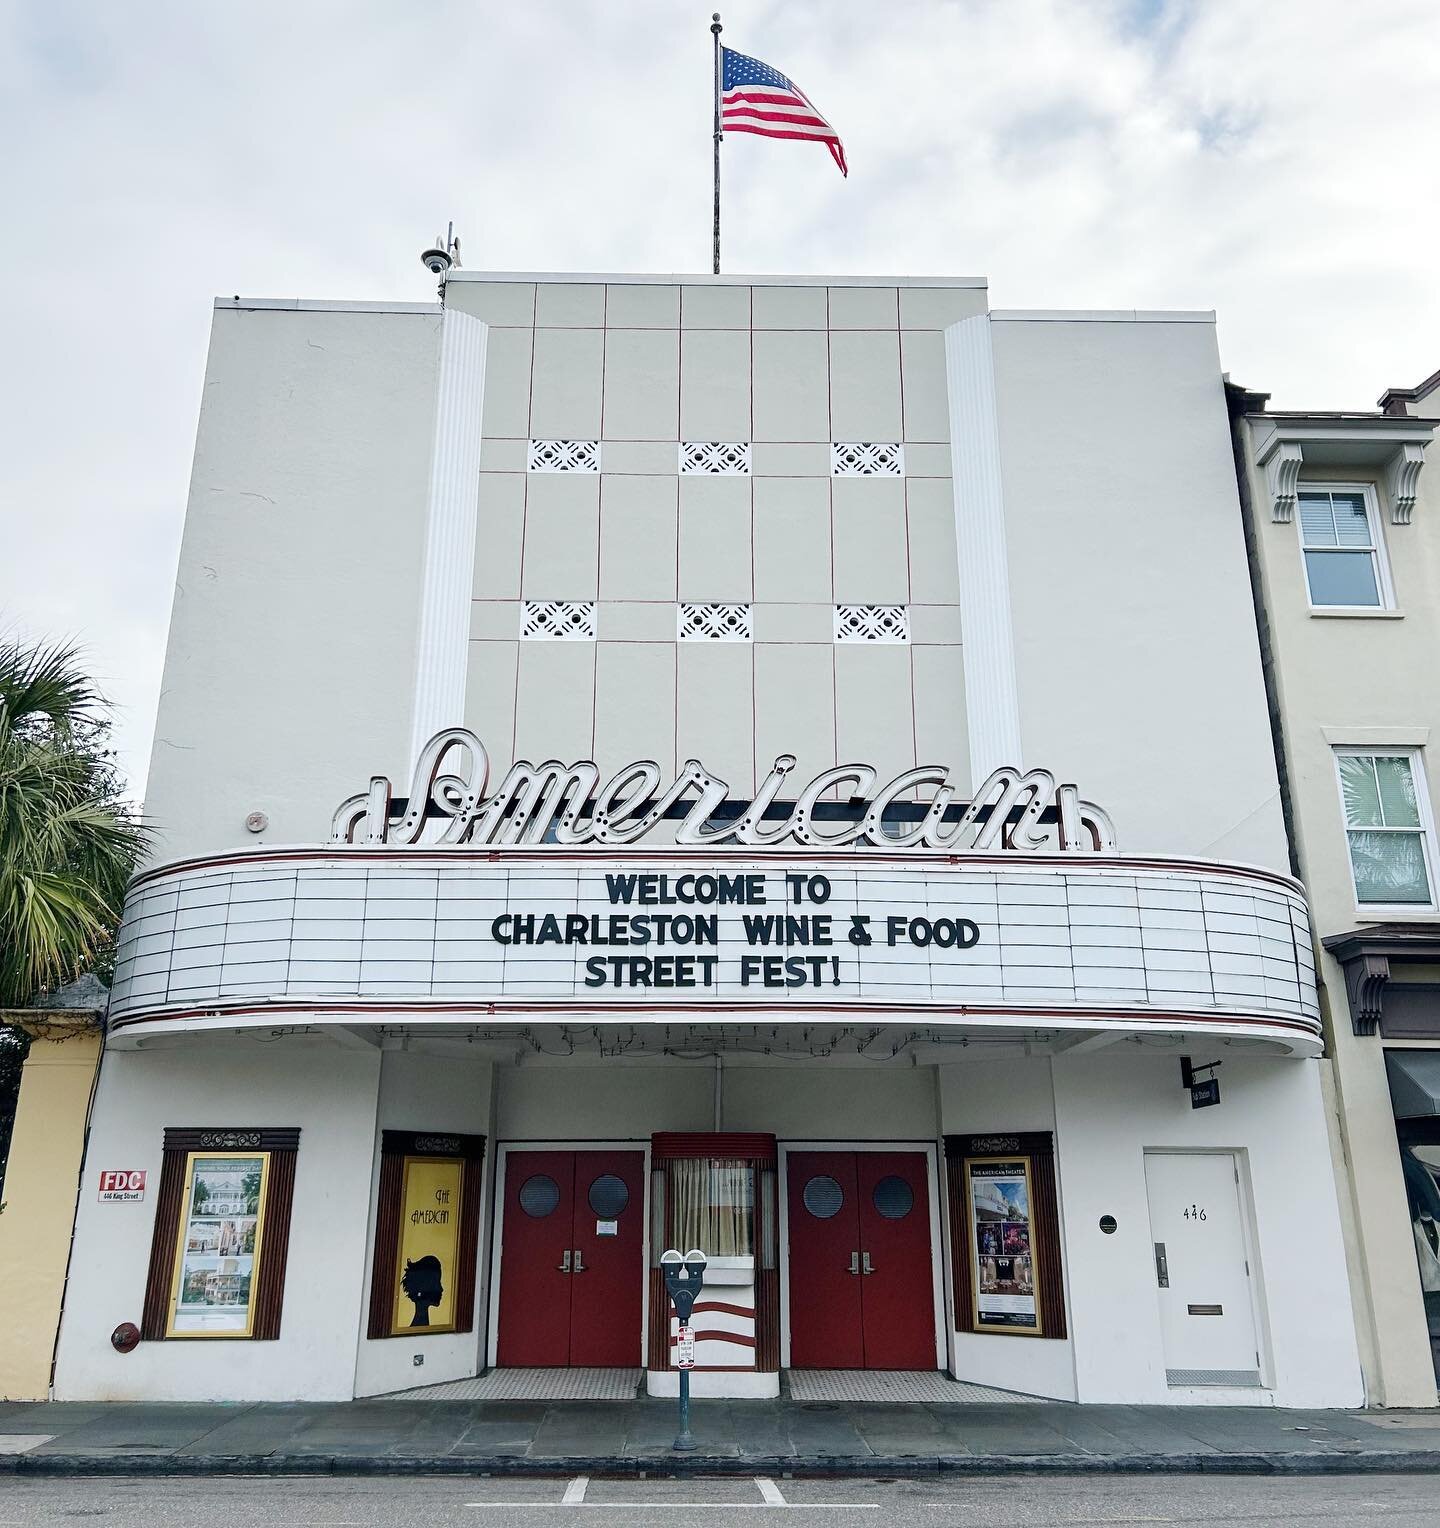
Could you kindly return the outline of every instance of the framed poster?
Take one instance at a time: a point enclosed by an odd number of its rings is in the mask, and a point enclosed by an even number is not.
[[[270,1161],[269,1151],[244,1152],[194,1151],[187,1154],[170,1301],[169,1337],[249,1337],[253,1335],[256,1282],[260,1262]]]
[[[1032,1158],[1018,1156],[967,1158],[964,1164],[971,1249],[974,1331],[1033,1336],[1042,1335],[1042,1320],[1037,1293],[1037,1250],[1032,1217]]]
[[[457,1257],[461,1224],[463,1159],[406,1155],[404,1159],[399,1224],[398,1251],[390,1335],[411,1334],[416,1331],[449,1332],[456,1330]]]

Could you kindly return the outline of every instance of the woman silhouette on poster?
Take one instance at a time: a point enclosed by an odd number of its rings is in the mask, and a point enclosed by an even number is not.
[[[431,1254],[412,1261],[407,1259],[400,1283],[402,1291],[414,1304],[415,1314],[409,1325],[414,1328],[428,1326],[430,1309],[440,1303],[444,1293],[440,1260]]]

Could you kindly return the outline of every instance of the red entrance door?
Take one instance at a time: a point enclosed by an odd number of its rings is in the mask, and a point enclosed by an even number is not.
[[[643,1276],[643,1153],[615,1151],[528,1151],[508,1153],[503,1200],[497,1364],[506,1367],[630,1367],[641,1363]]]
[[[787,1156],[789,1298],[792,1366],[806,1368],[930,1369],[936,1367],[932,1267],[925,1153],[913,1152],[795,1152]]]

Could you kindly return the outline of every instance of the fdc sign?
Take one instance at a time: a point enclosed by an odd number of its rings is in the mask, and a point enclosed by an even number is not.
[[[100,1171],[98,1197],[100,1202],[140,1202],[145,1198],[146,1170],[105,1169]]]

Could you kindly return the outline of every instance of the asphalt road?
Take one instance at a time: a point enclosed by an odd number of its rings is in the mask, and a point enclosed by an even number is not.
[[[1197,1524],[1289,1525],[1294,1524],[1386,1524],[1393,1528],[1431,1528],[1440,1518],[1440,1476],[1349,1477],[1009,1477],[987,1480],[761,1480],[745,1478],[635,1481],[429,1478],[334,1480],[325,1478],[67,1479],[0,1477],[0,1528],[87,1523],[122,1528],[384,1528],[406,1523],[431,1528],[510,1528],[591,1528],[598,1524],[643,1528],[713,1528],[717,1525],[824,1524],[828,1528],[894,1528],[979,1522],[990,1528],[1032,1528],[1036,1525]]]

